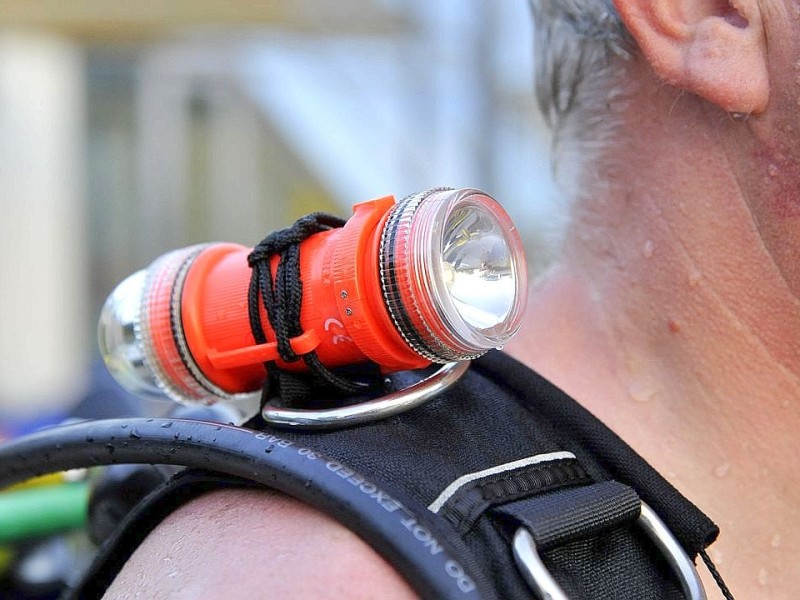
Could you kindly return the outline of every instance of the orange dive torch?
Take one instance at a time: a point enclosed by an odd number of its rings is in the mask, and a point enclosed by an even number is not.
[[[313,351],[327,368],[373,361],[386,373],[473,358],[505,343],[520,327],[526,293],[526,268],[520,235],[501,205],[480,190],[439,188],[418,193],[396,204],[392,196],[357,204],[345,226],[315,233],[300,243],[301,334],[289,340],[293,352],[300,355]],[[234,401],[260,390],[266,377],[264,364],[273,362],[284,370],[303,370],[304,362],[282,362],[277,348],[276,337],[262,301],[258,306],[267,343],[256,343],[248,314],[248,291],[252,273],[247,259],[252,249],[230,243],[211,243],[172,251],[123,281],[107,299],[99,319],[99,348],[112,374],[123,386],[140,395],[165,395],[182,403]],[[274,255],[269,264],[275,274],[278,260]]]

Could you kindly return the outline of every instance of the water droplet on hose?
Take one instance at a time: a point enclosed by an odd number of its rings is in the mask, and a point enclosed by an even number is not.
[[[172,427],[173,424],[172,421],[167,421],[161,425],[161,428],[163,428],[167,429],[171,427]]]
[[[140,435],[135,427],[129,432],[129,437],[133,439],[141,439],[141,435]]]

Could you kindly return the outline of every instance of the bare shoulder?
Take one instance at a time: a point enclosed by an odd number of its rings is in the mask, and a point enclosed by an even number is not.
[[[263,490],[229,489],[209,493],[182,507],[163,521],[134,553],[106,594],[106,599],[145,598],[343,598],[409,599],[417,597],[400,575],[360,538],[324,514],[287,496]]]

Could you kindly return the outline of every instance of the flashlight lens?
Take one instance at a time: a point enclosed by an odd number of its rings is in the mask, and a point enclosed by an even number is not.
[[[482,192],[471,189],[436,189],[409,197],[397,205],[387,221],[381,241],[381,274],[386,306],[400,332],[411,347],[427,359],[438,362],[473,358],[502,345],[517,331],[521,323],[527,287],[526,267],[520,236],[507,214],[496,201]]]

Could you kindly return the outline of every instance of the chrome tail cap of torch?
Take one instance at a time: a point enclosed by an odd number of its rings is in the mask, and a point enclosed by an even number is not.
[[[253,394],[229,394],[209,381],[198,368],[188,348],[182,322],[181,295],[186,274],[195,259],[210,244],[202,244],[170,252],[160,257],[146,269],[133,274],[121,283],[108,298],[101,312],[98,329],[98,341],[102,357],[114,378],[129,391],[140,396],[161,398],[166,397],[183,404],[211,404],[219,401],[230,402],[251,401]]]

